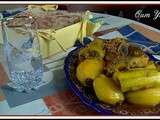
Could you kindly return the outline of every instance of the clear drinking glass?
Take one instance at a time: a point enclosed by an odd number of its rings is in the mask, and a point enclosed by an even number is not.
[[[2,21],[2,30],[4,50],[4,54],[6,58],[7,66],[8,67],[10,82],[9,80],[8,86],[15,89],[16,90],[21,92],[26,91],[24,92],[29,92],[35,89],[38,89],[44,82],[42,79],[43,75],[43,71],[42,58],[40,52],[40,47],[38,39],[36,33],[36,29],[35,24],[33,29],[33,25],[34,19],[31,17],[29,17],[27,22],[22,25],[18,26],[19,25],[12,26],[8,26],[9,21],[13,19],[12,18],[4,19]]]

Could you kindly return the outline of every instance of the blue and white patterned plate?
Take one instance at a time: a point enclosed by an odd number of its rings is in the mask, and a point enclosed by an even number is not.
[[[105,107],[96,101],[91,99],[86,95],[85,94],[83,88],[78,82],[77,80],[76,82],[76,78],[74,79],[71,74],[71,70],[73,65],[74,65],[75,57],[76,59],[77,54],[79,51],[81,47],[77,47],[77,48],[70,52],[66,58],[65,60],[64,69],[66,77],[66,81],[68,85],[71,89],[81,100],[81,101],[89,107],[91,107],[91,108],[96,110],[98,112],[102,114],[112,114],[112,112],[110,108],[109,107]]]
[[[70,52],[66,58],[65,61],[64,69],[66,77],[66,81],[68,85],[75,94],[80,98],[83,103],[100,113],[104,115],[112,115],[113,113],[113,107],[108,106],[101,103],[95,99],[93,99],[84,92],[83,88],[80,84],[76,79],[75,74],[75,68],[73,67],[76,63],[76,59],[79,51],[81,47],[84,47],[81,44],[77,43],[77,48]],[[123,36],[129,39],[129,41],[138,45],[143,48],[144,52],[149,55],[150,59],[151,59],[157,62],[160,62],[160,57],[159,53],[160,49],[160,44],[158,43],[153,42],[141,34],[135,31],[133,31],[133,29],[128,26],[126,26],[118,30]],[[84,43],[88,44],[91,40],[88,39],[84,39]],[[88,42],[85,42],[86,41]]]

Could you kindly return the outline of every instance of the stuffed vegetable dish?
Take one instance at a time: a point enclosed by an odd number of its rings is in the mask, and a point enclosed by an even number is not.
[[[113,114],[124,115],[154,115],[160,113],[159,109],[160,99],[160,76],[159,65],[150,59],[144,52],[141,48],[136,45],[131,43],[127,40],[123,38],[116,38],[109,40],[104,40],[97,38],[90,43],[84,47],[80,48],[76,54],[74,61],[70,70],[72,79],[78,87],[82,88],[86,96],[90,96],[90,99],[94,100],[105,106],[113,110]]]

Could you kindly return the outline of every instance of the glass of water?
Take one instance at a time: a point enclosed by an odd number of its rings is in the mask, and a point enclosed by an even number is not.
[[[30,92],[37,89],[45,83],[42,79],[43,75],[43,69],[42,58],[40,52],[40,47],[38,39],[36,33],[36,26],[33,27],[34,20],[31,16],[27,18],[27,21],[20,25],[21,24],[13,24],[11,27],[10,23],[13,18],[9,18],[5,19],[2,20],[2,30],[3,42],[4,54],[6,59],[9,76],[10,80],[9,81],[8,86],[20,92]]]

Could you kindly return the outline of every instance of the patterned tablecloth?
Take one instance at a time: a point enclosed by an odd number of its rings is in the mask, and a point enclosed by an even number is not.
[[[66,84],[64,74],[63,67],[60,67],[60,68],[52,71],[53,76],[53,80],[48,84],[42,87],[42,88],[37,91],[30,93],[20,93],[12,90],[6,87],[1,87],[0,92],[0,115],[56,115],[60,116],[65,115],[84,115],[82,116],[89,115],[99,115],[98,113],[93,110],[89,109],[88,107],[81,103],[81,102],[78,97],[74,95],[72,91],[70,90]],[[102,37],[108,38],[120,35],[130,38],[132,40],[138,40],[141,44],[145,41],[151,40],[153,41],[160,42],[159,38],[160,34],[160,32],[157,30],[151,27],[144,25],[141,24],[134,21],[118,17],[112,16],[111,15],[94,13],[95,16],[102,16],[106,17],[104,19],[107,24],[103,26],[99,29],[99,33],[96,35],[103,35]],[[8,78],[4,78],[4,73],[0,73],[0,84],[4,84],[2,83]],[[1,53],[0,60],[2,64],[3,62],[3,57]],[[2,66],[0,66],[0,70],[2,70]],[[110,28],[115,28],[116,26],[116,29],[112,29]],[[1,48],[1,52],[2,54],[2,50]],[[46,78],[43,79],[47,79],[47,76]]]

